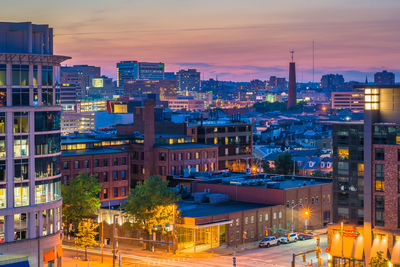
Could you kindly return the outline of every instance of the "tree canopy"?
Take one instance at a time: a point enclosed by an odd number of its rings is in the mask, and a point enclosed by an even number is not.
[[[76,235],[76,240],[75,247],[79,248],[84,249],[85,253],[85,260],[87,260],[87,249],[90,249],[97,245],[95,238],[98,233],[96,230],[98,226],[99,225],[92,223],[94,222],[90,219],[85,219],[79,223],[78,227],[78,231]]]
[[[275,172],[278,174],[291,174],[293,171],[293,163],[292,158],[290,153],[283,153],[279,155],[278,156],[275,160]]]
[[[144,228],[149,233],[153,228],[153,226],[171,224],[173,221],[173,210],[174,208],[172,204],[179,200],[179,197],[175,191],[168,187],[168,182],[163,180],[158,176],[151,176],[148,180],[138,184],[131,192],[127,200],[123,206],[127,214],[133,217],[136,225]]]
[[[98,183],[97,179],[92,176],[85,173],[78,174],[76,178],[70,180],[69,184],[62,187],[63,203],[63,221],[66,225],[69,232],[69,225],[72,223],[73,229],[77,229],[79,223],[85,218],[89,218],[95,215],[100,207],[100,203],[98,195],[100,193],[102,186]]]

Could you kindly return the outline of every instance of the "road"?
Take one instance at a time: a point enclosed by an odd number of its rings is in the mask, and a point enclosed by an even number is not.
[[[316,242],[315,238],[310,240],[300,241],[294,243],[281,245],[268,248],[257,248],[236,253],[236,267],[261,267],[268,266],[277,267],[290,266],[292,258],[291,254],[316,249]],[[160,258],[152,258],[143,256],[129,255],[123,255],[123,266],[159,266],[182,267],[186,267],[190,266],[197,267],[229,267],[233,266],[233,256],[217,256],[202,258],[176,258],[172,259]],[[296,266],[307,266],[307,261],[314,264],[309,266],[317,266],[316,255],[313,253],[306,256],[306,263],[304,263],[302,257],[296,257]],[[325,250],[327,243],[326,236],[322,236],[321,239],[322,257],[324,261],[324,266],[326,266],[326,262],[327,256]],[[105,253],[107,259],[110,253]],[[105,264],[104,266],[109,266],[109,264]],[[67,263],[65,266],[69,266]]]

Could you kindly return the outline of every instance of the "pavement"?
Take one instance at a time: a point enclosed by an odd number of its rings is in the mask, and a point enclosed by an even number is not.
[[[129,251],[125,250],[121,252],[122,262],[122,266],[135,266],[139,267],[150,266],[167,266],[186,267],[190,266],[197,267],[229,267],[233,266],[233,258],[235,255],[237,267],[272,266],[276,267],[285,266],[290,266],[292,259],[292,254],[306,251],[316,249],[316,239],[311,239],[267,248],[258,248],[258,242],[246,244],[245,248],[239,247],[234,251],[235,249],[225,247],[213,249],[212,251],[193,254],[182,254],[174,255],[170,253],[162,252],[153,252],[135,250]],[[100,253],[99,249],[94,249],[88,250],[90,261],[86,262],[76,257],[78,254],[83,259],[83,252],[79,252],[74,248],[67,245],[63,245],[65,253],[63,257],[63,267],[82,267],[95,266],[104,267],[112,266],[111,257],[111,249],[104,249],[104,263],[100,264]],[[317,261],[315,252],[306,256],[306,262],[302,261],[302,257],[297,257],[296,262],[296,266],[317,266]],[[320,242],[322,250],[321,256],[324,261],[323,267],[326,263],[327,256],[325,250],[327,246],[327,236],[323,235]]]

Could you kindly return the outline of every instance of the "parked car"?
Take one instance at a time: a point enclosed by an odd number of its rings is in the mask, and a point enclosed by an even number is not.
[[[280,241],[274,236],[269,236],[270,237],[266,237],[264,240],[260,241],[259,245],[260,249],[262,247],[267,247],[267,248],[274,245],[280,245]]]
[[[312,237],[313,233],[311,232],[307,232],[309,233],[303,234],[298,235],[298,239],[301,240],[306,240],[314,238]]]
[[[280,243],[284,243],[285,244],[298,241],[298,239],[299,239],[297,234],[295,233],[290,233],[289,236],[286,236],[279,238]]]

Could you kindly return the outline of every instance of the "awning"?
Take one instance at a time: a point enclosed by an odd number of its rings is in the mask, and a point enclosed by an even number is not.
[[[54,250],[51,250],[44,253],[44,263],[46,263],[50,261],[55,260],[55,255]]]
[[[385,257],[387,257],[387,254],[388,242],[387,238],[375,238],[373,242],[373,244],[371,250],[371,256],[369,257],[376,257],[378,251],[382,251],[383,252],[382,256]]]
[[[57,257],[59,258],[63,256],[63,250],[62,245],[58,245],[57,250]]]
[[[197,229],[210,227],[214,226],[230,224],[234,222],[231,220],[224,220],[220,221],[216,221],[208,223],[196,225],[188,224],[175,224],[180,227],[185,228]]]
[[[332,239],[330,249],[330,254],[333,256],[338,257],[342,257],[342,247],[341,236],[339,232],[338,232],[332,236]]]
[[[352,258],[354,243],[354,237],[349,237],[343,236],[343,256],[346,258]]]
[[[396,265],[400,264],[400,241],[396,241],[392,251],[391,258],[392,265],[393,264],[398,264]]]
[[[353,254],[352,257],[353,258],[357,260],[363,260],[363,253],[364,247],[363,249],[364,243],[363,236],[359,235],[361,236],[356,237],[354,240]]]

